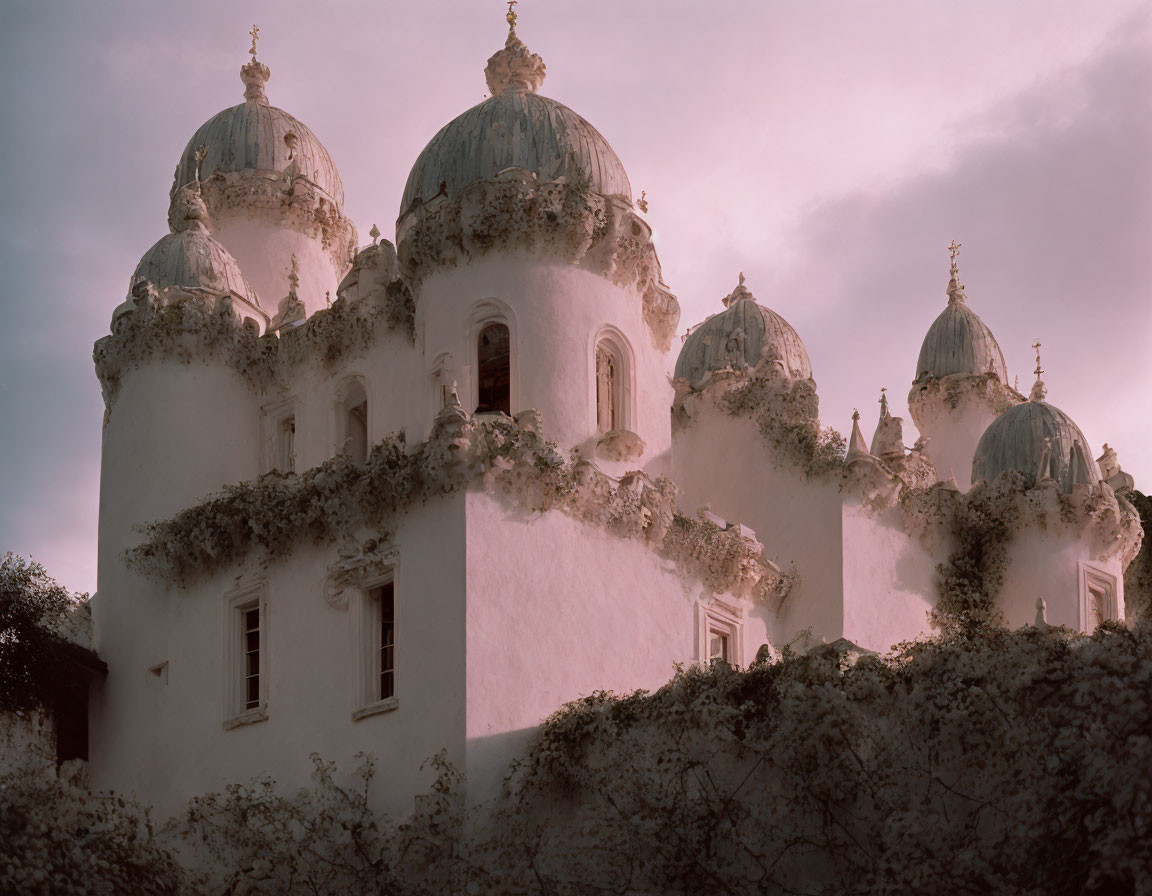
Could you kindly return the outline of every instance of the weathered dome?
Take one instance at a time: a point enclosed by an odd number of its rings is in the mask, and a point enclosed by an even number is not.
[[[1009,381],[1003,354],[990,329],[967,305],[963,287],[958,281],[958,269],[953,259],[948,290],[949,303],[932,324],[925,337],[919,355],[914,382],[956,374],[980,375],[991,372],[996,374],[1002,384],[1007,385]]]
[[[604,196],[618,195],[631,198],[631,187],[622,163],[606,140],[589,122],[563,104],[535,93],[545,76],[545,64],[520,41],[512,27],[505,46],[490,58],[485,72],[492,97],[465,112],[442,128],[419,155],[407,180],[400,208],[401,219],[417,201],[427,201],[444,191],[449,200],[455,200],[464,188],[490,178],[511,167],[533,171],[542,182],[565,178],[570,182],[587,181],[591,190]]]
[[[1100,473],[1083,433],[1067,414],[1042,400],[1035,398],[1010,409],[993,421],[980,439],[973,458],[972,481],[992,482],[1002,471],[1011,470],[1024,474],[1031,482],[1049,475],[1065,493],[1070,492],[1074,483],[1095,484],[1100,478]]]
[[[212,237],[205,227],[206,212],[198,191],[187,187],[177,191],[170,217],[171,232],[160,239],[144,254],[132,275],[129,286],[129,293],[138,281],[146,279],[158,289],[169,287],[205,290],[220,295],[230,294],[246,302],[255,309],[261,309],[255,292],[244,276],[236,260],[221,243]]]
[[[243,67],[242,78],[247,86],[245,102],[222,111],[203,124],[190,139],[176,169],[172,191],[197,180],[197,150],[204,146],[204,155],[200,166],[199,179],[206,179],[216,172],[225,173],[251,170],[281,172],[293,164],[296,173],[311,182],[338,205],[342,205],[344,197],[342,182],[336,167],[326,149],[308,127],[283,110],[269,105],[262,86],[270,77],[268,67],[255,61]]]
[[[745,285],[742,273],[739,285],[724,301],[727,309],[708,318],[687,337],[678,357],[674,376],[687,380],[692,389],[702,386],[714,372],[731,369],[738,370],[758,366],[767,350],[776,359],[786,374],[794,379],[809,379],[812,373],[809,356],[799,335],[781,316],[756,302]]]

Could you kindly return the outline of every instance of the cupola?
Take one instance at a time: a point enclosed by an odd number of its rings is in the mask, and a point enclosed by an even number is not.
[[[675,367],[675,378],[685,380],[691,389],[701,388],[718,372],[742,372],[756,367],[764,360],[770,359],[791,379],[810,379],[812,374],[810,360],[802,340],[794,328],[775,312],[758,303],[745,285],[745,277],[741,272],[737,287],[722,300],[726,310],[709,317],[686,337]]]

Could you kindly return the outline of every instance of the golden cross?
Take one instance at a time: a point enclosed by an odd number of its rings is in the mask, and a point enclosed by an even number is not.
[[[517,4],[518,0],[507,0],[508,10],[506,17],[510,30],[514,30],[517,19],[517,15],[514,8]]]
[[[260,29],[255,23],[249,33],[252,38],[252,43],[249,52],[252,58],[255,63],[257,54],[257,42]]]
[[[1042,343],[1037,339],[1032,346],[1036,352],[1036,367],[1035,374],[1039,377],[1044,371],[1041,366],[1041,361],[1040,350]]]
[[[960,244],[953,240],[948,248],[950,252],[950,258],[953,264],[958,256],[962,244]]]

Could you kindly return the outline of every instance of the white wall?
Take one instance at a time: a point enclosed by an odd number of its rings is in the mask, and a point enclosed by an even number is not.
[[[557,512],[526,516],[484,492],[470,491],[467,496],[468,653],[467,658],[467,746],[470,802],[493,796],[509,761],[539,723],[566,702],[602,689],[625,693],[640,688],[655,689],[672,678],[675,664],[697,662],[696,619],[697,601],[711,598],[699,584],[683,581],[672,565],[639,540],[627,540]],[[744,622],[742,665],[752,661],[767,632],[754,614]]]
[[[939,481],[945,481],[952,475],[961,492],[967,492],[971,488],[973,457],[978,443],[984,432],[997,416],[990,402],[970,393],[962,395],[955,409],[944,397],[914,400],[910,394],[909,407],[918,430],[927,440],[925,453],[936,468]],[[914,385],[912,389],[913,395],[919,387]],[[999,388],[994,381],[992,388]]]
[[[933,557],[903,531],[899,508],[877,513],[870,513],[855,499],[844,502],[842,513],[843,546],[842,551],[844,599],[844,637],[867,649],[883,653],[896,643],[931,631],[927,615],[936,602],[939,558]]]
[[[793,564],[800,576],[779,617],[765,615],[774,643],[783,644],[808,627],[831,642],[843,634],[843,571],[841,555],[841,501],[837,482],[806,481],[800,472],[789,466],[777,466],[768,445],[750,420],[733,416],[716,407],[708,394],[688,399],[693,420],[685,427],[678,427],[674,434],[672,476],[681,491],[681,511],[691,516],[703,505],[730,522],[741,522],[755,531],[768,557],[787,572]]]
[[[396,579],[398,709],[352,721],[357,704],[355,600],[348,609],[335,609],[324,600],[324,578],[336,550],[301,546],[289,557],[262,570],[257,563],[225,571],[183,590],[160,587],[119,568],[102,580],[97,616],[98,651],[110,669],[92,707],[91,774],[93,787],[136,793],[156,806],[161,817],[180,811],[189,797],[267,773],[288,791],[308,785],[313,750],[348,772],[358,751],[373,752],[379,761],[370,800],[376,809],[392,813],[410,813],[413,796],[428,789],[433,776],[419,771],[422,761],[445,747],[452,762],[464,763],[464,498],[460,495],[435,500],[405,516],[392,543],[400,553]],[[226,655],[226,597],[238,581],[266,583],[268,720],[225,730],[225,676],[231,673]],[[167,676],[152,675],[148,667],[167,661]]]
[[[1090,538],[1069,526],[1060,525],[1042,528],[1029,524],[1016,531],[1008,546],[1008,568],[997,603],[1005,615],[1010,628],[1034,623],[1037,597],[1044,597],[1046,604],[1046,619],[1049,624],[1080,628],[1080,564],[1085,563],[1116,578],[1119,618],[1123,619],[1123,574],[1119,557],[1101,562],[1090,548]]]
[[[295,252],[299,268],[298,298],[304,303],[309,315],[327,306],[325,293],[329,291],[332,302],[337,299],[336,288],[351,263],[336,271],[319,237],[308,237],[289,227],[246,217],[231,216],[213,221],[212,234],[237,260],[246,278],[256,291],[264,311],[272,318],[276,315],[279,302],[288,294],[291,257]]]
[[[417,333],[427,364],[450,352],[462,402],[470,412],[474,406],[474,343],[478,325],[473,312],[478,304],[494,301],[505,308],[513,338],[513,413],[532,407],[541,410],[546,435],[556,440],[563,451],[597,436],[594,364],[595,338],[606,324],[615,327],[626,339],[633,355],[632,429],[647,443],[646,460],[665,451],[670,443],[669,410],[672,394],[666,371],[666,353],[655,347],[642,315],[642,301],[634,289],[616,286],[603,277],[572,265],[506,253],[491,253],[462,266],[433,272],[422,284],[417,299]]]

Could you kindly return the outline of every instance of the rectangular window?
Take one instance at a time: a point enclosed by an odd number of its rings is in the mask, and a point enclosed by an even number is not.
[[[1121,618],[1122,610],[1117,577],[1081,561],[1080,566],[1080,629],[1086,632],[1092,632],[1101,622]]]
[[[697,661],[706,664],[716,661],[727,663],[737,667],[742,661],[743,649],[742,642],[743,632],[742,611],[740,607],[728,604],[718,598],[714,598],[707,604],[697,604],[696,610],[697,654]]]
[[[224,725],[225,729],[267,719],[268,656],[267,625],[267,613],[264,584],[239,589],[228,596],[226,604],[225,685],[225,718]]]
[[[729,633],[712,629],[709,633],[709,661],[714,661],[718,660],[726,663],[730,662],[729,641],[730,637]]]
[[[361,593],[361,606],[358,641],[359,645],[359,677],[360,683],[356,709],[353,714],[354,719],[394,709],[397,705],[397,614],[395,581],[390,572],[373,583],[369,582]]]
[[[254,709],[260,705],[260,611],[258,606],[243,610],[244,691],[245,697],[245,709]]]
[[[386,699],[394,696],[395,676],[395,616],[394,583],[390,582],[375,590],[373,599],[377,602],[380,622],[379,631],[379,682],[377,699]]]
[[[279,439],[277,469],[284,473],[295,472],[295,445],[296,425],[295,416],[288,416],[280,422],[278,435]]]

